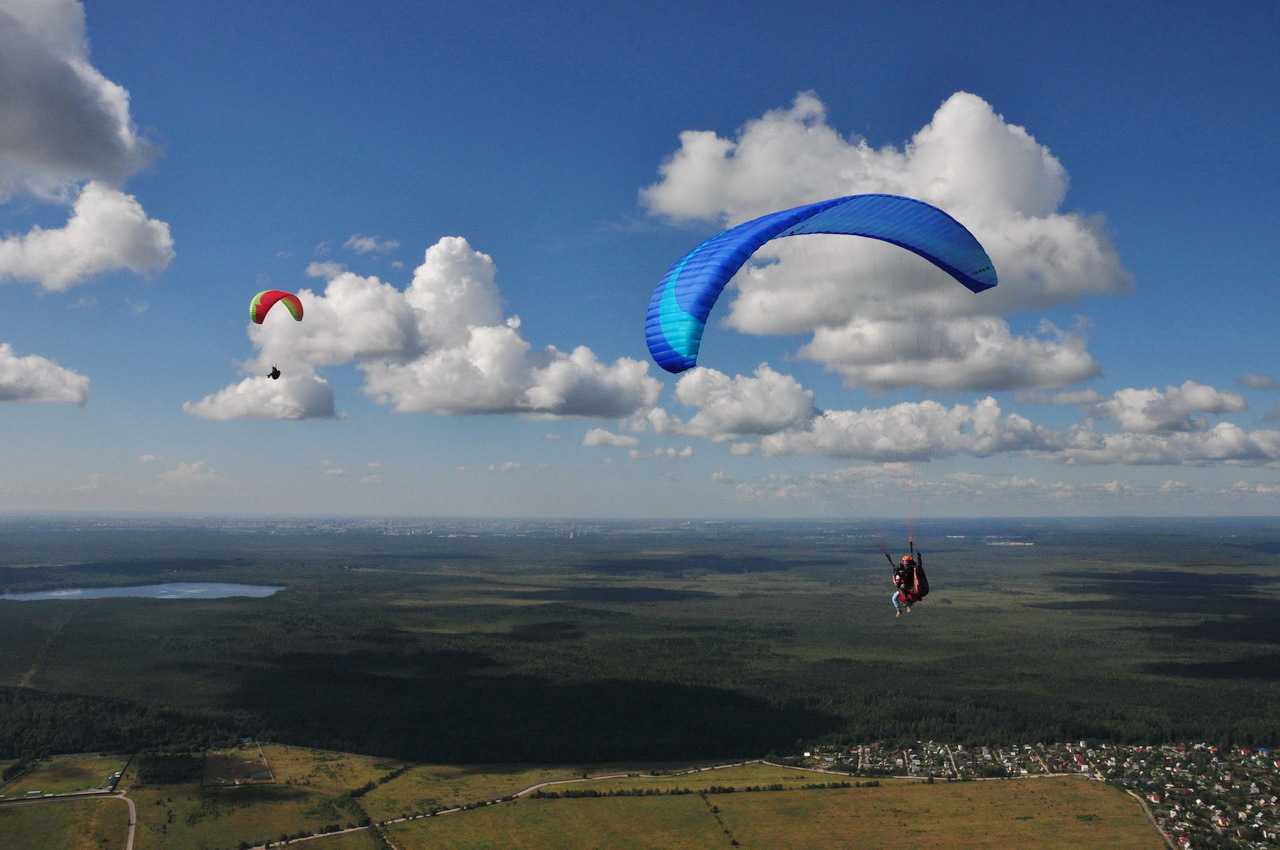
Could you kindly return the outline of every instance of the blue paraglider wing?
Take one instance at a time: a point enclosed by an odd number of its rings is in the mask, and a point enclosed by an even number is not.
[[[967,229],[944,211],[918,200],[886,194],[866,194],[833,199],[772,213],[722,232],[693,249],[667,272],[651,297],[645,332],[651,356],[663,369],[676,374],[696,365],[701,338],[709,313],[728,281],[761,246],[773,239],[802,234],[839,234],[879,239],[914,252],[939,267],[976,294],[997,284],[995,268],[984,249]]]

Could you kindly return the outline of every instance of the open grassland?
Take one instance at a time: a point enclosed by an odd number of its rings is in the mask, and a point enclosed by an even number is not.
[[[261,747],[277,784],[296,785],[323,792],[336,794],[355,789],[379,780],[402,766],[401,761],[307,748],[267,744]],[[256,753],[257,745],[245,748]]]
[[[578,784],[582,778],[623,773],[634,776],[643,776],[655,770],[664,773],[680,772],[692,768],[688,765],[667,763],[659,765],[615,765],[551,766],[539,767],[524,765],[416,765],[376,786],[361,798],[362,805],[374,820],[384,820],[467,805],[475,802],[502,799],[539,784],[572,780],[572,787],[597,787],[595,782]]]
[[[380,843],[367,829],[355,832],[317,838],[306,842],[301,846],[307,850],[386,850],[385,844]]]
[[[518,847],[553,847],[559,850],[612,847],[694,850],[727,846],[728,841],[703,800],[697,796],[673,797],[572,799],[568,800],[524,799],[457,814],[387,826],[388,839],[400,850],[507,850]]]
[[[370,791],[360,800],[367,811],[376,821],[446,809],[486,800],[500,799],[539,783],[592,773],[615,772],[605,769],[568,769],[564,767],[419,765]]]
[[[52,757],[41,760],[31,767],[22,775],[0,790],[7,798],[20,798],[33,791],[38,791],[44,794],[60,794],[77,791],[104,790],[110,785],[112,774],[124,770],[128,756],[111,755],[79,754]]]
[[[13,803],[0,806],[0,847],[15,850],[116,850],[125,846],[128,826],[128,810],[125,801],[109,798],[51,800],[38,803]]]
[[[541,790],[550,793],[562,791],[612,793],[636,791],[640,793],[682,791],[702,792],[714,787],[721,788],[731,787],[737,790],[756,787],[779,786],[786,790],[835,782],[855,782],[870,781],[843,774],[822,772],[761,763],[753,763],[736,766],[701,767],[690,771],[665,771],[655,774],[637,774],[551,786]],[[879,779],[875,781],[888,784],[900,781],[891,779]]]
[[[1159,850],[1164,843],[1134,800],[1119,790],[1077,778],[1043,779],[956,783],[891,783],[876,787],[658,796],[521,800],[387,827],[392,842],[403,850],[553,847],[569,850],[615,846],[642,848],[701,848],[736,844],[743,847],[908,848],[1106,847],[1115,850]]]
[[[820,791],[717,795],[710,797],[730,831],[746,847],[989,848],[1031,847],[1070,850],[1093,847],[1114,850],[1160,850],[1165,844],[1136,801],[1122,791],[1077,777],[1051,777],[1034,779],[884,786]]]
[[[348,812],[339,812],[325,795],[290,787],[256,785],[225,789],[202,789],[193,785],[151,787],[129,793],[137,806],[138,818],[135,850],[230,850],[245,841],[255,844],[302,832],[318,832],[333,824],[344,824],[352,818]]]
[[[879,779],[875,785],[852,777],[758,763],[702,769],[679,765],[565,767],[411,765],[348,754],[270,745],[263,747],[279,781],[228,787],[201,787],[198,773],[190,781],[152,785],[129,793],[138,809],[137,850],[225,850],[358,825],[364,816],[376,821],[461,806],[467,810],[386,825],[387,834],[398,849],[548,847],[572,849],[611,846],[669,848],[727,846],[734,840],[747,847],[1057,847],[1160,848],[1161,841],[1135,801],[1119,790],[1076,777],[961,782]],[[107,850],[128,824],[123,801],[97,799],[80,801],[51,800],[0,806],[0,837],[22,836],[0,846],[60,850]],[[314,850],[373,850],[378,845],[369,832],[318,838]],[[540,783],[561,797],[509,797]],[[859,782],[862,787],[815,787],[832,782]],[[123,781],[132,781],[137,768],[130,768]],[[622,793],[627,796],[567,796]]]
[[[254,844],[278,840],[283,836],[317,833],[325,829],[359,824],[365,812],[349,793],[399,768],[401,763],[357,755],[265,744],[263,749],[276,781],[256,782],[228,787],[202,787],[197,779],[171,784],[151,784],[130,793],[138,808],[137,850],[225,850],[239,846],[242,841]],[[218,752],[225,761],[252,764],[261,769],[263,762],[256,744]],[[362,848],[357,838],[351,847]]]

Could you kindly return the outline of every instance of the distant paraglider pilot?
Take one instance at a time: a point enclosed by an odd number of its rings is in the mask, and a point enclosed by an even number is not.
[[[268,377],[273,380],[277,380],[281,375],[280,370],[273,364],[272,370],[268,373]]]
[[[928,592],[928,584],[922,566],[922,555],[918,552],[913,555],[903,556],[900,563],[894,566],[893,575],[894,591],[891,597],[896,617],[900,617],[904,611],[910,613],[912,605],[920,601]]]

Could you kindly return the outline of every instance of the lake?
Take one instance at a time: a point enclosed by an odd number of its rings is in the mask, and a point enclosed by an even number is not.
[[[61,589],[20,593],[0,594],[0,599],[23,601],[95,599],[113,597],[140,597],[162,599],[211,599],[237,596],[266,597],[282,590],[284,586],[277,586],[208,582],[172,582],[152,585]]]

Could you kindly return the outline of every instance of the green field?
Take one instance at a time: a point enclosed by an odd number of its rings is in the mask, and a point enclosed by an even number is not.
[[[624,777],[609,778],[577,782],[564,787],[576,791],[598,791],[602,793],[637,790],[637,791],[683,789],[700,792],[714,786],[741,788],[753,786],[782,786],[784,790],[793,790],[818,783],[841,782],[855,782],[858,777],[769,764],[753,763],[737,766],[719,766],[704,768],[664,771],[657,773],[631,773]],[[892,783],[898,780],[886,779],[884,783]],[[547,792],[555,792],[557,788],[547,788]]]
[[[945,783],[914,780],[866,780],[761,763],[698,770],[685,764],[489,768],[381,762],[359,755],[268,745],[263,748],[277,782],[210,787],[199,772],[188,781],[150,785],[129,791],[138,811],[136,850],[226,850],[357,825],[363,813],[377,821],[457,807],[465,810],[385,825],[386,834],[399,849],[528,847],[587,848],[607,846],[671,848],[739,845],[761,847],[1061,847],[1158,848],[1162,842],[1133,799],[1119,790],[1075,777]],[[0,846],[46,850],[103,850],[121,846],[128,813],[122,801],[109,799],[0,804]],[[370,831],[323,837],[305,846],[326,850],[375,850],[379,846]],[[557,798],[512,795],[538,784]],[[814,787],[836,781],[858,787]],[[626,796],[583,797],[570,795],[620,793]],[[130,767],[124,781],[136,780],[136,768]]]
[[[9,798],[21,798],[38,790],[41,794],[59,794],[81,791],[105,790],[110,786],[112,774],[124,769],[129,759],[125,756],[113,755],[81,754],[50,757],[39,761],[29,766],[26,772],[1,788],[0,793]]]
[[[52,800],[35,803],[16,803],[0,805],[0,846],[14,850],[114,850],[125,846],[128,823],[128,811],[124,801],[106,798],[73,800]]]
[[[567,770],[563,767],[419,765],[372,790],[361,799],[365,809],[376,820],[385,820],[406,815],[445,809],[485,800],[499,799],[516,793],[537,783],[590,774],[605,774],[615,772],[613,767],[587,767]]]
[[[875,787],[662,796],[520,800],[463,813],[393,825],[387,829],[393,843],[402,848],[499,848],[522,847],[591,848],[613,846],[644,848],[699,848],[719,846],[768,847],[935,848],[1060,848],[1105,847],[1115,850],[1159,850],[1165,844],[1132,798],[1120,791],[1078,777],[946,784],[890,783]],[[682,788],[683,777],[669,784]]]
[[[130,793],[139,810],[135,850],[169,848],[199,850],[234,850],[242,840],[252,844],[278,840],[283,836],[315,833],[326,829],[358,825],[365,812],[349,793],[397,768],[401,764],[357,755],[265,744],[262,749],[275,780],[252,780],[241,784],[209,783],[210,759],[188,782],[146,784]],[[212,753],[220,778],[228,778],[223,768],[251,776],[262,769],[264,762],[256,744]],[[352,838],[352,847],[361,847],[360,839]]]

